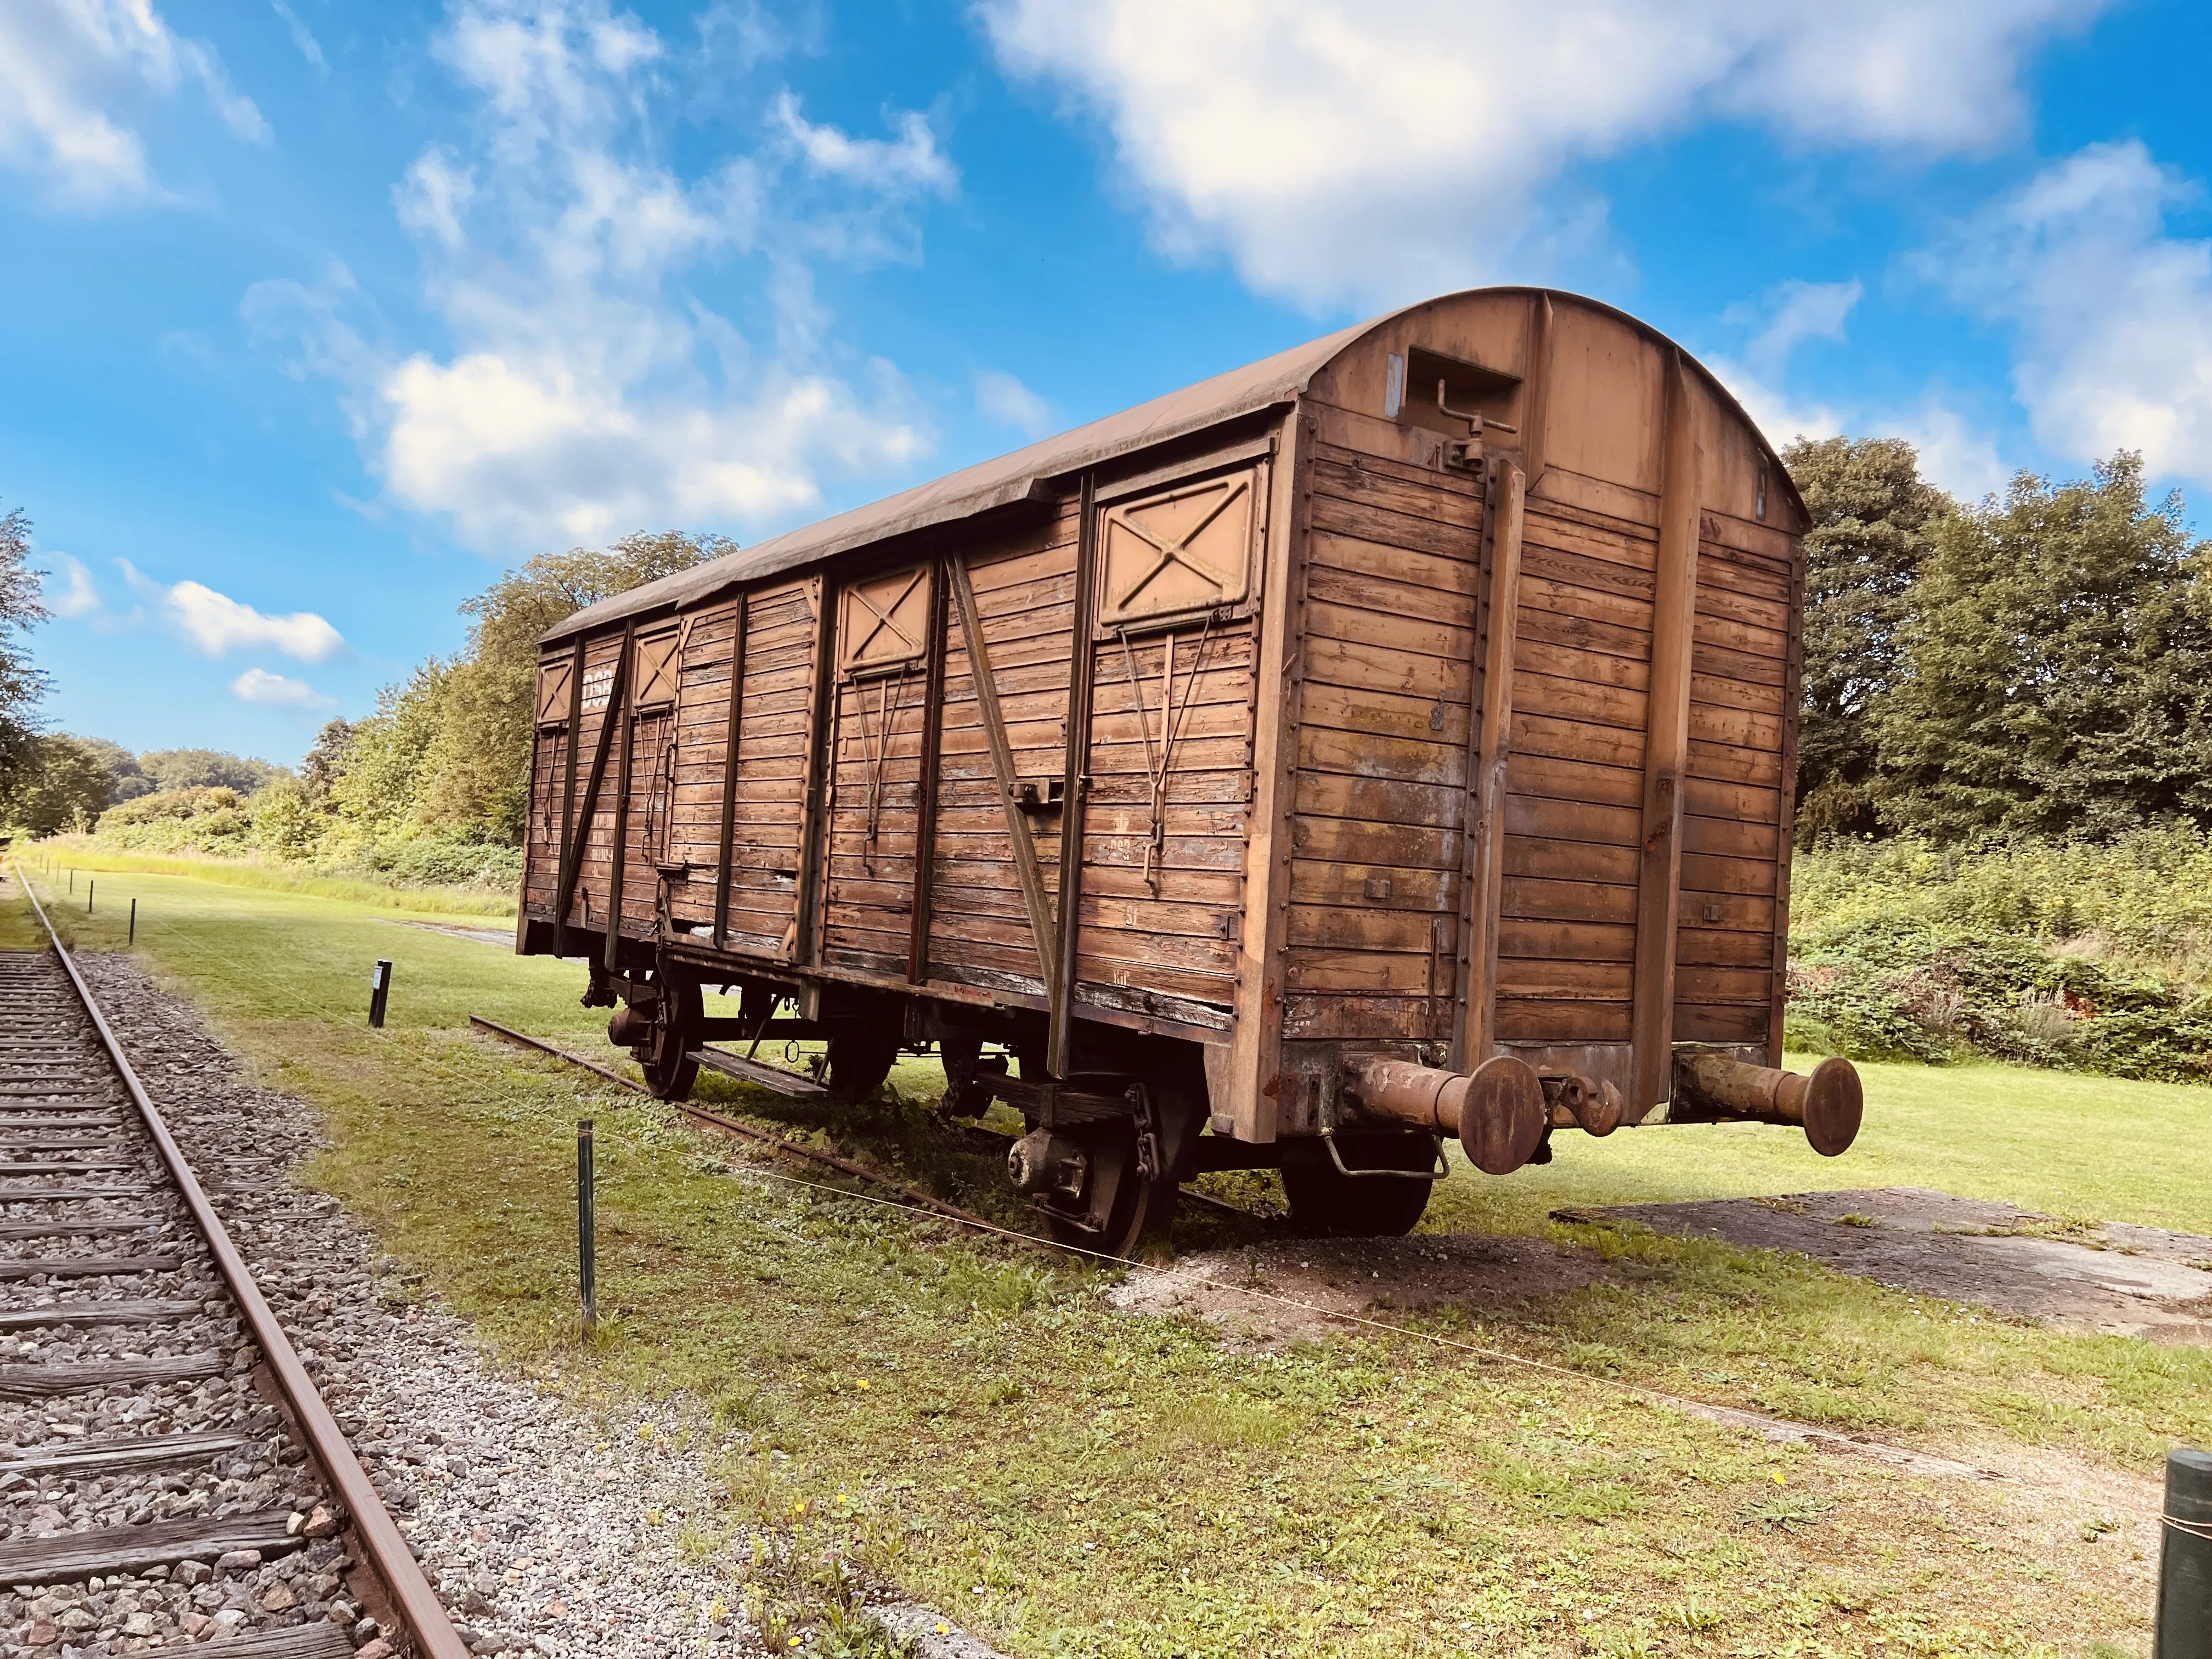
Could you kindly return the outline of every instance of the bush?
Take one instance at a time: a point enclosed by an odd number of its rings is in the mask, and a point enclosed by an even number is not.
[[[103,816],[91,840],[118,850],[268,861],[334,877],[369,876],[390,884],[422,887],[460,886],[511,894],[520,884],[523,856],[520,848],[488,843],[459,830],[394,831],[380,839],[364,837],[357,823],[315,808],[300,781],[281,776],[246,800],[227,786],[154,793],[110,808]]]
[[[363,861],[369,870],[404,884],[471,885],[511,890],[520,884],[524,855],[521,848],[479,842],[457,833],[431,830],[372,845]]]
[[[2136,831],[2100,844],[2022,838],[1975,846],[1941,847],[1915,837],[1828,842],[1797,855],[1792,879],[1792,927],[1808,930],[1851,920],[1906,916],[1959,925],[1978,933],[2019,935],[2191,988],[2212,985],[2212,833],[2185,824]]]
[[[1796,881],[1786,1036],[1794,1047],[1862,1058],[1945,1062],[1977,1054],[2069,1070],[2177,1081],[2212,1081],[2212,1000],[2204,984],[2212,955],[2212,903],[2207,901],[2212,842],[2193,829],[2147,832],[2103,847],[2025,842],[1981,849],[1938,849],[1914,841],[1830,845],[1800,857]]]
[[[253,817],[240,793],[226,785],[157,792],[112,806],[101,815],[96,832],[98,838],[119,848],[146,851],[204,854],[240,858],[252,851]]]

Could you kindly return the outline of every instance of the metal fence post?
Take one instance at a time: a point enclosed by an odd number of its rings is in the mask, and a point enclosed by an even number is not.
[[[137,899],[135,896],[131,899],[130,908],[129,927],[126,944],[135,944],[135,931]]]
[[[594,1157],[594,1121],[587,1118],[577,1121],[578,1225],[581,1313],[584,1332],[589,1335],[596,1333],[597,1325],[595,1271]]]
[[[2178,1447],[2168,1454],[2162,1523],[2160,1583],[2152,1659],[2212,1659],[2212,1452]]]
[[[88,879],[87,912],[88,915],[93,914],[94,897],[96,891],[96,879]]]
[[[392,961],[379,958],[372,975],[372,995],[368,1015],[368,1024],[372,1028],[380,1029],[384,1027],[393,966]]]

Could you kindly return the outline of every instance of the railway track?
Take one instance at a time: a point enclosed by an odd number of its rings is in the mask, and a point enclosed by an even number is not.
[[[0,952],[0,1585],[15,1590],[0,1620],[0,1650],[58,1658],[71,1649],[111,1655],[221,1639],[217,1651],[242,1659],[464,1659],[468,1651],[101,1012],[26,884],[53,950]]]

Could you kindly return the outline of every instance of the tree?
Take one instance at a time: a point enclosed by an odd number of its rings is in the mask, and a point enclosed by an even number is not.
[[[1938,524],[1904,629],[1899,679],[1875,701],[1871,717],[1881,756],[1875,800],[1885,825],[1954,841],[1983,832],[2101,836],[2176,816],[2212,821],[2212,542],[2191,544],[2183,529],[2179,496],[2148,508],[2141,457],[2124,453],[2096,468],[2094,479],[2057,485],[2023,473],[2000,502],[1959,513]]]
[[[330,787],[330,801],[340,814],[373,842],[423,822],[419,810],[428,771],[427,763],[447,715],[450,665],[433,657],[418,666],[405,684],[384,687],[376,712],[355,725],[341,767]]]
[[[159,786],[142,769],[137,757],[121,745],[103,738],[81,738],[74,739],[100,756],[108,769],[112,779],[107,802],[112,805],[154,793]]]
[[[249,796],[285,770],[265,761],[207,749],[174,749],[142,753],[137,763],[159,792],[223,787]]]
[[[321,836],[331,819],[313,809],[302,782],[289,777],[280,777],[264,787],[250,802],[254,842],[266,852],[288,861],[304,861],[313,859],[319,848]]]
[[[1813,518],[1805,542],[1807,571],[1803,683],[1796,778],[1797,834],[1807,842],[1823,833],[1865,833],[1875,829],[1873,787],[1879,757],[1869,708],[1897,679],[1916,581],[1939,525],[1957,508],[1951,497],[1919,477],[1915,448],[1902,439],[1798,439],[1781,456]]]
[[[88,830],[111,803],[113,776],[107,757],[100,751],[113,745],[60,734],[33,737],[28,763],[20,769],[7,794],[0,819],[16,823],[41,837],[65,830]]]
[[[300,775],[307,805],[315,811],[329,811],[331,790],[357,729],[354,723],[335,718],[319,730],[316,740],[301,762]]]
[[[444,713],[422,763],[418,816],[421,822],[465,828],[500,845],[520,845],[526,816],[539,640],[546,630],[584,606],[736,550],[736,544],[722,537],[670,531],[627,536],[604,551],[574,549],[562,554],[538,556],[463,604],[459,610],[473,622],[466,651],[447,667],[439,689]]]
[[[36,766],[39,727],[33,713],[46,687],[47,677],[34,666],[21,635],[49,615],[41,603],[40,572],[29,566],[31,524],[21,507],[0,515],[0,795],[22,784]]]

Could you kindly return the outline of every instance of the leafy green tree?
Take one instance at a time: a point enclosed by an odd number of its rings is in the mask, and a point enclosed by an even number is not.
[[[460,606],[472,623],[467,649],[447,667],[440,694],[445,713],[422,761],[417,815],[422,823],[465,828],[489,842],[519,847],[526,830],[539,640],[545,631],[580,608],[735,550],[737,544],[721,537],[670,532],[626,536],[605,551],[580,549],[533,558]]]
[[[380,693],[377,711],[355,725],[342,764],[330,787],[330,803],[366,842],[373,843],[422,822],[419,808],[428,775],[428,760],[447,715],[450,665],[433,657],[417,666],[405,684],[387,686]]]
[[[80,738],[74,740],[87,746],[101,757],[108,768],[112,778],[107,802],[114,805],[155,791],[158,786],[140,767],[137,757],[121,745],[103,738]]]
[[[265,852],[285,861],[303,862],[314,859],[331,819],[311,805],[306,787],[298,780],[282,776],[264,787],[250,801],[253,840]]]
[[[336,718],[322,726],[314,743],[301,763],[300,776],[307,805],[316,811],[328,811],[331,790],[356,729],[353,723]]]
[[[137,756],[137,763],[145,776],[152,780],[155,790],[162,792],[222,787],[247,796],[281,774],[285,769],[259,759],[204,749],[190,748],[149,751]]]
[[[111,803],[113,777],[109,759],[101,750],[113,746],[59,733],[33,738],[29,763],[19,769],[0,816],[41,837],[65,830],[82,831],[91,829]]]
[[[1954,514],[1937,524],[1904,628],[1899,679],[1871,707],[1881,766],[1873,791],[1884,824],[1951,842],[1984,833],[2103,836],[2175,817],[2212,821],[2212,543],[2192,543],[2183,529],[2179,497],[2148,507],[2141,458],[2124,453],[2097,468],[2093,479],[2058,484],[2023,473],[2001,501]]]
[[[41,603],[40,572],[29,566],[31,523],[21,507],[0,515],[0,794],[23,783],[36,765],[39,727],[33,713],[47,685],[47,676],[33,665],[21,635],[49,615]]]
[[[1822,834],[1871,832],[1876,826],[1873,792],[1879,753],[1869,708],[1897,680],[1917,580],[1939,526],[1957,507],[1948,495],[1920,478],[1914,447],[1901,439],[1797,440],[1781,456],[1813,517],[1805,541],[1807,572],[1803,681],[1796,787],[1798,836],[1808,843]]]

